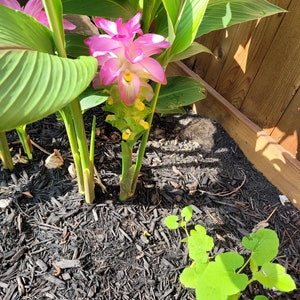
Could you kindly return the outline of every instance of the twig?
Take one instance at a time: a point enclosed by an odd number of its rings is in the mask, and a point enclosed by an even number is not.
[[[268,222],[274,213],[275,213],[278,208],[277,206],[271,213],[265,221],[266,222]]]
[[[200,193],[205,193],[212,196],[216,196],[225,197],[233,194],[240,190],[245,183],[246,179],[246,175],[244,174],[243,173],[244,177],[242,182],[237,188],[236,187],[233,191],[229,192],[212,193],[208,191],[202,190],[198,190],[200,189],[196,190],[202,192]]]
[[[39,145],[32,140],[30,140],[33,146],[34,146],[44,153],[48,155],[51,155],[51,153],[50,153]]]

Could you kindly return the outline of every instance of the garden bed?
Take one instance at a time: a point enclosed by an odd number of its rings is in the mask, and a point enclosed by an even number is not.
[[[180,272],[189,264],[186,248],[179,241],[185,236],[182,230],[170,231],[163,225],[163,220],[167,215],[177,213],[186,205],[192,205],[194,209],[193,224],[203,224],[215,240],[214,255],[223,251],[242,251],[241,238],[249,233],[260,224],[276,231],[280,240],[280,250],[276,261],[286,267],[299,287],[300,261],[300,241],[299,237],[300,213],[291,203],[280,203],[280,191],[250,164],[237,145],[217,123],[192,113],[155,118],[136,194],[130,201],[121,204],[118,199],[118,182],[121,169],[120,134],[104,122],[104,116],[99,108],[91,112],[97,115],[97,133],[95,155],[95,165],[108,192],[104,194],[98,185],[96,189],[96,202],[88,206],[77,192],[76,182],[68,172],[71,156],[64,127],[52,116],[29,126],[28,131],[33,141],[49,153],[58,148],[64,158],[64,165],[58,169],[48,169],[43,165],[48,155],[35,147],[34,160],[27,164],[17,163],[12,174],[2,169],[0,173],[0,240],[0,299],[194,299],[194,292],[181,286],[179,279]],[[240,299],[253,299],[255,294],[263,294],[272,299],[300,299],[300,290],[285,294],[263,289],[258,285],[252,283]],[[8,137],[14,154],[19,154],[20,145],[13,131]],[[86,125],[91,122],[90,115],[85,115]]]

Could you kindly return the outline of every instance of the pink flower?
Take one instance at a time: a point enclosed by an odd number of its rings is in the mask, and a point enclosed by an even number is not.
[[[0,0],[0,4],[11,8],[17,10],[21,11],[33,17],[41,23],[46,26],[49,27],[48,19],[47,18],[46,14],[43,10],[43,5],[42,0],[29,0],[25,6],[23,7],[22,8],[17,0]],[[72,30],[76,28],[76,26],[67,20],[63,18],[64,29],[67,30]]]
[[[155,59],[149,56],[161,53],[163,48],[168,48],[169,44],[164,37],[156,34],[143,34],[140,25],[141,14],[140,12],[126,23],[122,23],[122,19],[118,19],[114,22],[101,18],[95,18],[95,24],[107,33],[102,35],[89,37],[85,40],[85,44],[89,47],[90,54],[98,60],[98,64],[101,66],[100,73],[100,82],[105,86],[117,83],[120,96],[127,105],[132,105],[137,97],[150,101],[153,96],[152,88],[147,82],[151,80],[162,84],[166,84],[166,78],[165,73],[162,67]],[[136,34],[141,35],[135,39]],[[93,81],[98,83],[98,80]]]

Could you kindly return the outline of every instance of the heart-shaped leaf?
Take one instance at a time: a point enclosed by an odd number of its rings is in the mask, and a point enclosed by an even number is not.
[[[164,223],[167,227],[168,228],[172,230],[179,228],[179,222],[178,224],[179,219],[178,216],[174,215],[170,215],[165,218]]]
[[[245,237],[242,239],[242,243],[245,248],[252,251],[251,258],[257,266],[262,266],[266,262],[270,261],[278,254],[279,241],[278,237],[275,231],[268,229],[259,229],[256,233],[251,233],[249,237]]]
[[[243,265],[244,261],[243,257],[237,253],[233,252],[225,252],[227,253],[222,253],[216,256],[215,262],[210,262],[205,270],[205,272],[203,275],[203,282],[199,284],[199,289],[197,292],[197,297],[201,295],[200,299],[227,299],[228,295],[233,295],[238,293],[246,288],[248,281],[247,275],[243,274],[238,274],[235,270]],[[218,297],[212,298],[212,289]],[[218,278],[218,282],[215,282],[216,278]]]
[[[295,283],[291,277],[290,275],[286,274],[285,268],[279,264],[268,262],[262,266],[260,271],[254,273],[253,275],[254,279],[258,280],[261,284],[268,288],[274,288],[274,287],[281,291],[285,292],[289,292],[295,289],[296,287]]]

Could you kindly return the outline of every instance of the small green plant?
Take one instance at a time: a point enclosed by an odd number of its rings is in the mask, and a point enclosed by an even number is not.
[[[279,264],[272,262],[278,253],[279,241],[278,237],[275,231],[263,228],[258,230],[247,237],[243,237],[242,244],[251,253],[245,263],[244,257],[235,252],[229,252],[221,253],[211,258],[210,253],[214,246],[213,238],[206,233],[206,229],[202,226],[198,224],[188,233],[187,224],[192,218],[193,211],[191,205],[182,209],[180,216],[175,215],[171,215],[165,218],[164,223],[171,231],[182,227],[188,236],[181,241],[187,243],[188,251],[192,264],[184,269],[180,276],[180,281],[185,287],[195,289],[196,297],[197,300],[218,300],[227,299],[229,300],[238,299],[242,291],[253,281],[257,281],[265,287],[270,289],[274,288],[280,291],[289,292],[296,288],[295,283],[291,276],[287,274],[284,267]],[[241,272],[247,267],[250,269],[250,280],[247,274]],[[259,295],[253,299],[260,300],[267,299],[265,296]]]

